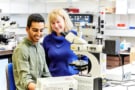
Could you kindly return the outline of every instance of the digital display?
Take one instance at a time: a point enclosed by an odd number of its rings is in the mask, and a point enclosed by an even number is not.
[[[90,23],[93,23],[93,15],[91,14],[69,14],[70,18],[73,23],[74,27],[76,24],[77,23],[81,24],[79,25],[82,26],[82,28],[90,28]]]

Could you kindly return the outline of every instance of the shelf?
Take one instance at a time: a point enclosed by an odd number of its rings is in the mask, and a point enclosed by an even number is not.
[[[135,23],[134,19],[135,15],[135,8],[134,3],[135,5],[135,0],[115,0],[115,6],[116,10],[114,15],[114,13],[108,14],[106,14],[105,19],[105,23],[106,21],[105,25],[104,36],[108,36],[121,37],[133,37],[131,38],[135,37],[135,29],[130,29],[128,28],[133,28],[135,27]]]
[[[135,9],[128,9],[128,14],[135,14]]]
[[[80,0],[46,0],[47,3],[53,3],[66,2],[76,2]],[[45,0],[41,0],[39,1],[43,1]]]
[[[105,30],[104,33],[105,36],[112,36],[125,37],[135,37],[135,30]]]

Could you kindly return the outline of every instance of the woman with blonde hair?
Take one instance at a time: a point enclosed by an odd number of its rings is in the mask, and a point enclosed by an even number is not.
[[[72,29],[73,25],[70,19],[68,14],[64,9],[58,8],[59,9],[55,9],[50,12],[48,16],[48,24],[49,34],[44,38],[43,42],[43,46],[45,50],[46,54],[46,58],[48,66],[52,76],[67,76],[77,74],[80,72],[73,66],[68,65],[70,64],[74,61],[78,59],[77,55],[74,53],[73,52],[70,48],[71,43],[66,40],[64,36],[61,35],[61,32],[71,32],[75,34],[77,33],[73,30]]]

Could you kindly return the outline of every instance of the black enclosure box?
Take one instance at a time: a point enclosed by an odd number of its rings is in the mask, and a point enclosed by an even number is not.
[[[120,40],[105,40],[105,45],[103,51],[105,53],[109,55],[116,55],[120,53]]]

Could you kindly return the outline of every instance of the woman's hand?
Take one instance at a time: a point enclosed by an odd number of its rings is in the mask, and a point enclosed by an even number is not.
[[[28,90],[35,90],[36,88],[36,84],[32,82],[28,84]]]

